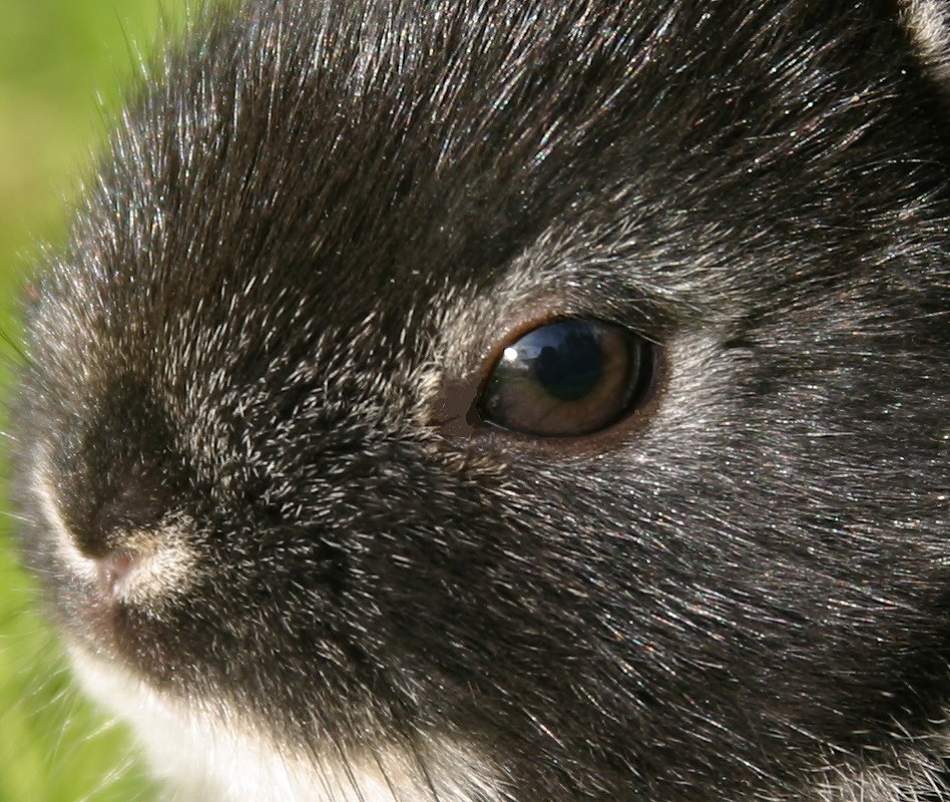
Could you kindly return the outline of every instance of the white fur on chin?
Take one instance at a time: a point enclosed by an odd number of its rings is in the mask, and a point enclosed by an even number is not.
[[[445,739],[433,738],[426,747],[425,778],[418,769],[416,757],[397,747],[383,747],[371,755],[333,753],[303,756],[275,746],[271,740],[256,734],[235,716],[183,704],[158,692],[128,672],[73,644],[69,650],[78,679],[86,691],[115,715],[130,724],[144,748],[155,777],[169,786],[174,802],[384,802],[432,802],[434,789],[439,798],[462,802],[501,799],[495,771],[468,750]]]

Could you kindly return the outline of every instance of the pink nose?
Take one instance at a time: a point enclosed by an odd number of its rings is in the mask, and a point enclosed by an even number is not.
[[[100,583],[104,591],[110,595],[116,595],[125,579],[131,571],[135,562],[134,556],[127,552],[118,552],[97,560],[97,570]]]

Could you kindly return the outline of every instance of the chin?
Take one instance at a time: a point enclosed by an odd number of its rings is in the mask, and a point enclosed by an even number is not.
[[[155,777],[176,789],[175,799],[185,802],[430,802],[433,798],[464,802],[489,802],[506,799],[498,772],[461,744],[436,739],[426,741],[424,756],[394,744],[380,744],[378,748],[351,750],[341,743],[327,744],[319,751],[303,744],[297,748],[275,742],[261,730],[223,706],[213,702],[175,698],[75,641],[68,644],[68,653],[80,686],[102,707],[132,727]]]

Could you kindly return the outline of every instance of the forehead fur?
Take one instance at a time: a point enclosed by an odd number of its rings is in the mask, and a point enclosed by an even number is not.
[[[689,227],[709,264],[727,263],[726,241],[753,244],[776,233],[796,248],[804,238],[827,251],[840,224],[872,228],[896,210],[916,215],[942,173],[910,169],[915,151],[933,144],[935,130],[926,108],[910,119],[894,103],[896,90],[915,92],[896,20],[850,3],[778,2],[747,4],[677,0],[668,3],[532,2],[358,2],[313,4],[296,0],[252,3],[235,19],[209,12],[200,19],[190,45],[170,54],[138,97],[115,141],[80,235],[81,258],[116,280],[108,301],[114,315],[126,292],[151,294],[154,305],[188,309],[195,301],[234,303],[234,284],[270,310],[282,307],[285,326],[307,325],[301,298],[335,298],[331,327],[357,328],[384,292],[403,317],[446,287],[485,289],[505,275],[516,257],[584,250],[583,259],[614,257],[631,241],[654,250]],[[710,270],[640,256],[629,279],[662,298],[693,289]],[[905,151],[898,182],[885,158],[899,126]],[[716,274],[716,292],[743,282],[739,270],[725,282]],[[771,259],[779,285],[793,267]]]

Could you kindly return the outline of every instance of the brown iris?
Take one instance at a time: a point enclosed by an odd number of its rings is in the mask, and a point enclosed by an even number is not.
[[[632,410],[651,383],[653,370],[652,345],[645,339],[623,327],[592,319],[565,319],[534,329],[506,347],[495,366],[478,402],[481,420],[505,429],[545,437],[567,437],[593,433],[609,426]]]

